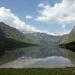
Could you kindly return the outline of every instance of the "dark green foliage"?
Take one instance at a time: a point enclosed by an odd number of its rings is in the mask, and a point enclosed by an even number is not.
[[[60,44],[59,46],[63,48],[69,49],[75,52],[75,41],[72,42],[64,44]]]
[[[7,50],[11,49],[20,48],[24,47],[33,46],[33,44],[27,43],[13,39],[9,38],[4,38],[0,40],[0,49],[4,49]]]
[[[9,38],[2,37],[2,39],[0,36],[0,55],[4,53],[5,50],[13,50],[18,48],[22,48],[32,46],[37,46],[34,44],[26,43],[21,41]]]
[[[75,75],[75,69],[74,68],[70,68],[56,69],[44,69],[38,68],[36,69],[0,69],[0,75]]]

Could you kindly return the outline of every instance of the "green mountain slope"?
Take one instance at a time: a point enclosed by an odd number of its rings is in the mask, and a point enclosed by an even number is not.
[[[68,49],[72,49],[70,50],[75,51],[75,27],[74,27],[68,36],[64,41],[63,43],[58,46],[63,47]]]
[[[7,25],[2,22],[0,22],[0,54],[4,53],[5,50],[10,50],[18,48],[26,47],[33,46],[35,44],[28,43],[24,41],[25,39],[25,35],[24,37],[23,33],[19,32],[18,30]]]
[[[65,43],[69,43],[75,41],[75,27],[74,27],[68,36],[68,38],[63,42]]]

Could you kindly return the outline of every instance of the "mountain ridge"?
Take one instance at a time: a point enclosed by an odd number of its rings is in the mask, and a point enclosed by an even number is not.
[[[69,49],[73,51],[75,51],[75,25],[70,33],[69,33],[67,38],[59,45],[60,47]]]

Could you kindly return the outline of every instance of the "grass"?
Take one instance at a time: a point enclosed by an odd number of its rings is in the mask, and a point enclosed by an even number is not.
[[[48,69],[40,68],[35,68],[31,69],[0,69],[0,75],[75,75],[75,68],[64,68],[56,69],[58,68],[53,69],[47,68]]]

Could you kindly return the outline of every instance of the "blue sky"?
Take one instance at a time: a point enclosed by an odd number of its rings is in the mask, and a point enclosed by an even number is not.
[[[21,19],[21,21],[25,22],[26,25],[29,25],[36,28],[37,29],[43,32],[44,31],[56,34],[63,34],[69,32],[72,28],[74,24],[73,22],[75,18],[74,17],[72,22],[71,19],[68,20],[64,20],[64,17],[60,18],[60,16],[64,15],[68,15],[68,17],[65,18],[68,19],[69,16],[70,18],[73,17],[72,16],[61,10],[60,9],[61,6],[64,6],[65,2],[67,6],[69,6],[68,3],[69,5],[69,0],[61,1],[63,0],[0,0],[0,7],[5,7],[6,9],[10,9],[13,14],[14,14]],[[42,12],[50,13],[49,17],[48,15]],[[52,14],[51,12],[51,7],[53,12]],[[59,12],[59,13],[57,12],[56,11],[57,8]],[[63,22],[62,21],[64,22],[62,23],[57,22],[59,21]],[[56,14],[56,15],[53,13],[56,12]],[[57,17],[54,18],[54,16],[57,16]],[[60,13],[62,12],[63,12],[61,15]],[[74,13],[73,11],[73,15],[75,15]],[[53,20],[56,19],[58,19],[58,21],[57,20]],[[66,14],[63,14],[64,12]],[[68,11],[67,9],[66,11]]]

